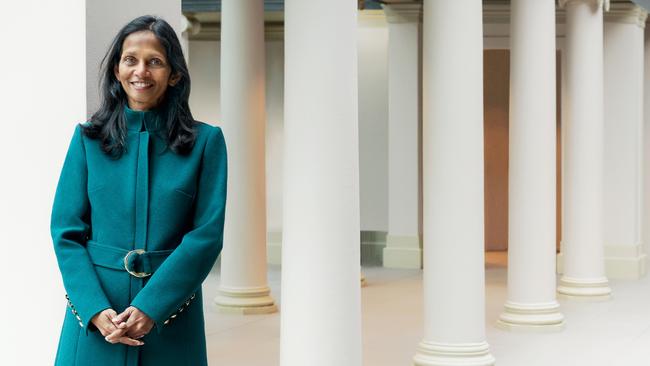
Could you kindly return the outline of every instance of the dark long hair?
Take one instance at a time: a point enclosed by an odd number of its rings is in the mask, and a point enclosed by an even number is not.
[[[180,43],[172,27],[164,19],[154,16],[146,15],[137,18],[128,23],[118,32],[101,63],[100,80],[101,106],[92,116],[89,122],[83,129],[84,134],[90,138],[101,140],[101,150],[115,158],[120,158],[126,147],[126,124],[123,111],[128,104],[127,96],[120,83],[114,75],[114,68],[120,61],[125,38],[132,33],[140,31],[151,31],[159,41],[165,50],[168,62],[171,67],[171,75],[180,74],[180,80],[173,86],[168,86],[161,104],[155,108],[160,110],[166,128],[164,136],[168,146],[173,152],[183,155],[190,152],[196,139],[195,123],[188,104],[191,83],[187,65],[184,59]]]

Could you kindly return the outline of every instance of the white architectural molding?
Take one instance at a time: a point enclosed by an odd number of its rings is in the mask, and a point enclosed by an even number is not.
[[[265,26],[265,41],[284,41],[284,25],[280,23],[267,23]]]
[[[624,279],[638,279],[644,276],[647,272],[646,268],[647,256],[644,252],[643,246],[640,242],[632,246],[628,245],[605,245],[605,263],[606,273],[609,278]]]
[[[256,287],[229,287],[220,285],[216,299],[217,307],[220,312],[246,315],[257,314],[266,314],[276,312],[277,310],[274,300],[270,295],[270,289],[268,286]],[[223,266],[223,258],[222,263]]]
[[[559,0],[559,7],[562,8],[566,8],[567,5],[572,2],[586,2],[595,3],[598,7],[602,7],[604,11],[609,11],[610,7],[610,0]]]
[[[495,360],[490,352],[488,342],[468,343],[447,343],[427,341],[421,342],[418,346],[417,353],[414,359],[414,365],[419,366],[490,366],[495,364]]]
[[[486,3],[483,6],[484,49],[509,49],[510,26],[510,6],[505,4]],[[564,8],[556,7],[555,11],[556,37],[558,40],[558,48],[561,48],[559,43],[564,36],[564,26],[566,18],[566,13]]]
[[[419,236],[401,236],[387,235],[386,240],[386,246],[383,250],[383,266],[389,268],[405,268],[418,269],[422,268],[422,238]]]
[[[644,248],[643,244],[638,244],[634,246],[608,245],[605,246],[605,273],[608,278],[625,279],[637,279],[641,278],[647,274],[648,258]],[[563,274],[564,261],[564,257],[563,253],[558,253],[556,258],[557,274]]]
[[[189,41],[198,40],[206,40],[221,41],[221,23],[209,22],[199,22],[198,32],[189,34]],[[264,35],[266,41],[284,40],[284,24],[277,22],[267,22],[265,25]]]
[[[201,27],[200,23],[196,18],[189,16],[182,15],[180,21],[181,19],[181,34],[180,41],[185,60],[189,68],[190,59],[189,58],[190,54],[189,47],[189,43],[190,37],[195,35],[199,33]]]
[[[485,4],[483,7],[483,24],[510,24],[510,5],[504,4]]]
[[[413,23],[422,21],[422,2],[413,2],[411,3],[400,3],[384,4],[383,9],[386,15],[386,21],[390,23]]]
[[[181,17],[181,32],[183,33],[187,33],[190,35],[197,35],[201,30],[201,23],[195,17],[183,15]]]
[[[535,304],[507,301],[504,306],[504,310],[501,314],[497,323],[497,327],[506,330],[516,331],[521,330],[531,331],[552,332],[564,330],[564,317],[560,311],[560,307],[557,301],[546,303],[535,303]]]
[[[362,10],[358,12],[358,16],[357,21],[359,26],[368,27],[379,27],[383,28],[386,27],[386,16],[383,10],[375,9],[369,10]]]
[[[282,251],[282,232],[267,232],[267,263],[275,265],[281,265]]]
[[[635,24],[641,28],[645,28],[646,19],[648,15],[647,11],[640,7],[631,3],[615,3],[611,5],[609,12],[604,14],[604,22],[613,22],[620,23]]]

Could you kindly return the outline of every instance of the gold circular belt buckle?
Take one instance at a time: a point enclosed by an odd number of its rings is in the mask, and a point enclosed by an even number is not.
[[[128,264],[129,258],[132,254],[136,254],[140,255],[145,253],[145,250],[141,249],[130,250],[125,256],[124,259],[124,267],[127,272],[133,276],[138,278],[142,278],[147,277],[151,275],[151,273],[143,272],[136,272],[129,269],[129,265]]]

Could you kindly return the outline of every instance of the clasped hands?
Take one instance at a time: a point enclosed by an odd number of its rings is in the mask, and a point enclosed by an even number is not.
[[[131,346],[140,346],[144,344],[140,339],[150,332],[154,324],[153,320],[144,313],[135,307],[130,306],[118,315],[115,310],[109,308],[104,310],[95,316],[91,321],[98,329],[108,342],[113,344],[118,343],[122,343]]]

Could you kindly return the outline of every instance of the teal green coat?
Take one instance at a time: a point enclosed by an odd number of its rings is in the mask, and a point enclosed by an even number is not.
[[[99,142],[83,135],[80,124],[76,126],[60,176],[52,209],[51,228],[53,243],[68,302],[55,362],[56,366],[156,366],[207,365],[207,361],[201,286],[221,251],[225,210],[227,173],[226,147],[221,129],[197,121],[197,140],[190,154],[183,156],[173,152],[167,147],[163,137],[163,124],[155,111],[140,112],[127,109],[125,113],[127,124],[126,150],[120,159],[114,160],[101,151]],[[120,313],[131,304],[154,320],[155,324],[151,332],[143,338],[144,345],[137,347],[108,343],[90,321],[96,314],[109,307]],[[132,272],[154,273],[142,279],[127,272],[126,267]],[[124,257],[134,249],[143,249],[147,254],[130,253],[125,264]]]

